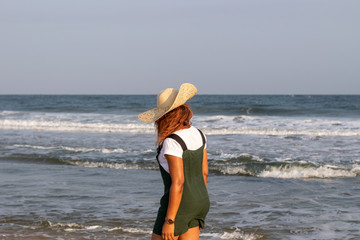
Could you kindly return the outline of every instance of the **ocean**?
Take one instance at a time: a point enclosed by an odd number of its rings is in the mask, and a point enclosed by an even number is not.
[[[211,204],[205,227],[201,232],[200,239],[242,239],[246,240],[265,239],[313,240],[332,239],[360,239],[360,95],[197,95],[188,102],[194,113],[192,123],[207,135],[209,168],[208,188]],[[155,158],[155,134],[153,125],[140,122],[136,115],[156,105],[156,95],[0,95],[0,239],[54,239],[58,240],[87,239],[149,239],[163,189],[161,178]]]

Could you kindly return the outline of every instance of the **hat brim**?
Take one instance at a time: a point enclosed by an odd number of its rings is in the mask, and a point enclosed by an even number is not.
[[[180,87],[179,91],[172,105],[171,106],[166,108],[156,107],[152,109],[138,115],[138,118],[142,121],[146,123],[150,123],[155,121],[162,117],[163,115],[172,110],[184,104],[188,100],[192,98],[197,93],[197,89],[193,84],[187,83],[183,83]]]

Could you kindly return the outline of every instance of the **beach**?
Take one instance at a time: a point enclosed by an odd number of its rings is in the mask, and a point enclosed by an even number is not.
[[[194,112],[193,125],[201,129],[207,135],[209,167],[208,189],[211,205],[205,227],[201,232],[200,239],[292,239],[360,239],[360,95],[200,95],[188,101]],[[155,158],[155,138],[153,125],[140,122],[136,114],[155,106],[156,97],[152,95],[0,95],[0,239],[149,239],[163,189],[161,178]]]

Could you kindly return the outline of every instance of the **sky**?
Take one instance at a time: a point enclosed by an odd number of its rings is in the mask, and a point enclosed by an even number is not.
[[[154,0],[0,0],[0,94],[155,94],[166,88],[178,88],[183,82],[190,82],[197,86],[199,94],[360,94],[360,0],[184,0],[180,1]]]

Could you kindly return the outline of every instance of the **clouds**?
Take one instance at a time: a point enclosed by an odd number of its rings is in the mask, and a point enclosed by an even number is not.
[[[5,37],[1,38],[0,79],[4,87],[0,89],[0,93],[67,93],[132,94],[155,93],[166,87],[177,87],[183,82],[192,82],[198,86],[200,93],[239,94],[265,93],[269,94],[286,93],[358,93],[360,74],[356,65],[360,59],[360,33],[356,30],[359,17],[356,10],[360,4],[355,1],[185,1],[178,2],[159,1],[37,1],[30,2],[24,1],[1,1],[0,25]]]

